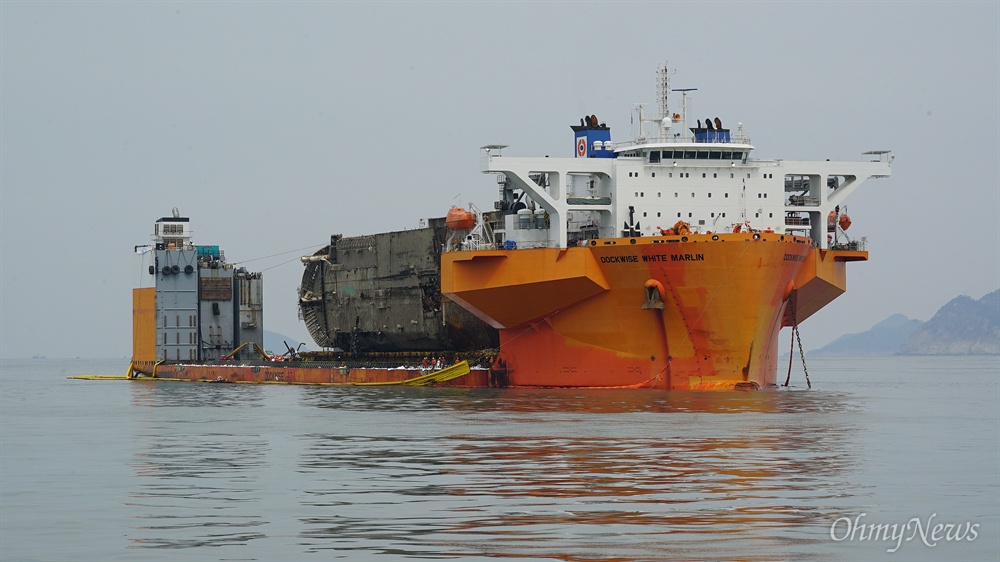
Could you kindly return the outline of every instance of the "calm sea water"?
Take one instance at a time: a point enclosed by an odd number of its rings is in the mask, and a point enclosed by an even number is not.
[[[0,375],[0,560],[326,560],[330,559],[701,560],[996,560],[1000,555],[1000,358],[810,359],[813,389],[807,391],[800,371],[791,390],[740,393],[402,388],[333,388],[66,380],[67,374],[124,374],[127,360],[3,360]]]

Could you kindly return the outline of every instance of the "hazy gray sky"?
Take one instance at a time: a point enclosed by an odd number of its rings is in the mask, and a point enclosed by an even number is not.
[[[719,115],[726,124],[743,123],[760,158],[859,159],[866,149],[892,149],[896,155],[892,178],[869,181],[847,201],[855,235],[868,235],[872,261],[849,266],[849,292],[801,326],[806,348],[815,348],[844,333],[862,331],[895,312],[926,320],[946,301],[962,293],[977,298],[1000,287],[1000,2],[650,3],[44,2],[1,2],[0,12],[0,356],[126,357],[131,355],[131,289],[139,277],[132,247],[150,241],[153,223],[175,206],[192,219],[196,243],[221,245],[230,260],[264,272],[266,329],[311,342],[296,312],[296,291],[303,267],[295,258],[328,242],[331,233],[360,234],[416,227],[421,217],[442,216],[453,202],[492,206],[496,180],[479,172],[479,145],[504,142],[510,155],[572,155],[572,125],[586,112],[610,124],[614,141],[628,140],[631,104],[655,101],[655,67],[666,60],[676,70],[673,87],[696,87],[692,115]]]

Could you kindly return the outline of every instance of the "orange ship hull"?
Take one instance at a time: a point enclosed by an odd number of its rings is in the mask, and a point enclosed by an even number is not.
[[[804,319],[845,291],[845,261],[867,260],[867,252],[816,250],[808,238],[771,233],[746,233],[591,240],[589,246],[561,249],[552,248],[448,252],[442,255],[442,293],[500,330],[500,351],[492,372],[492,384],[515,386],[569,387],[644,387],[670,389],[753,389],[776,384],[779,329]]]

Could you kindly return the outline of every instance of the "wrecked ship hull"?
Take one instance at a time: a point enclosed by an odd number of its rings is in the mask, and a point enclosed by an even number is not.
[[[330,245],[303,259],[305,267],[299,293],[299,311],[311,336],[318,346],[354,352],[450,352],[495,348],[499,346],[499,332],[473,314],[442,296],[440,290],[441,252],[449,234],[443,219],[429,219],[428,226],[417,229],[354,237],[332,236]]]

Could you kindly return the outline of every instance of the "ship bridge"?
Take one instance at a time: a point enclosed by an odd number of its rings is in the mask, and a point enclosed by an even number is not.
[[[846,198],[867,179],[890,176],[892,156],[888,151],[867,151],[864,161],[796,161],[751,159],[753,145],[742,143],[651,142],[615,148],[615,158],[530,158],[502,156],[499,146],[484,147],[482,172],[499,174],[500,197],[494,208],[504,216],[504,223],[495,227],[497,245],[516,248],[576,246],[587,239],[658,235],[678,222],[687,223],[693,233],[732,232],[735,228],[808,235],[817,247],[826,248],[849,242],[857,249],[862,249],[863,241],[851,241],[835,219],[833,229],[824,218],[842,213]]]
[[[492,223],[493,246],[510,248],[571,247],[596,238],[655,236],[674,230],[682,224],[693,233],[717,233],[756,230],[809,236],[816,247],[827,248],[849,243],[861,250],[865,241],[849,239],[838,221],[846,198],[866,180],[891,175],[892,153],[882,150],[864,152],[862,161],[795,161],[756,159],[750,155],[755,149],[741,122],[732,131],[717,117],[689,120],[686,95],[694,89],[670,90],[667,69],[661,68],[658,86],[659,112],[648,116],[642,105],[637,106],[639,133],[632,141],[614,144],[609,127],[594,115],[581,117],[579,125],[572,125],[574,146],[571,157],[504,157],[505,144],[482,146],[481,171],[496,174],[500,194],[494,206],[501,218]],[[672,113],[666,105],[668,91],[683,92],[682,113]]]

